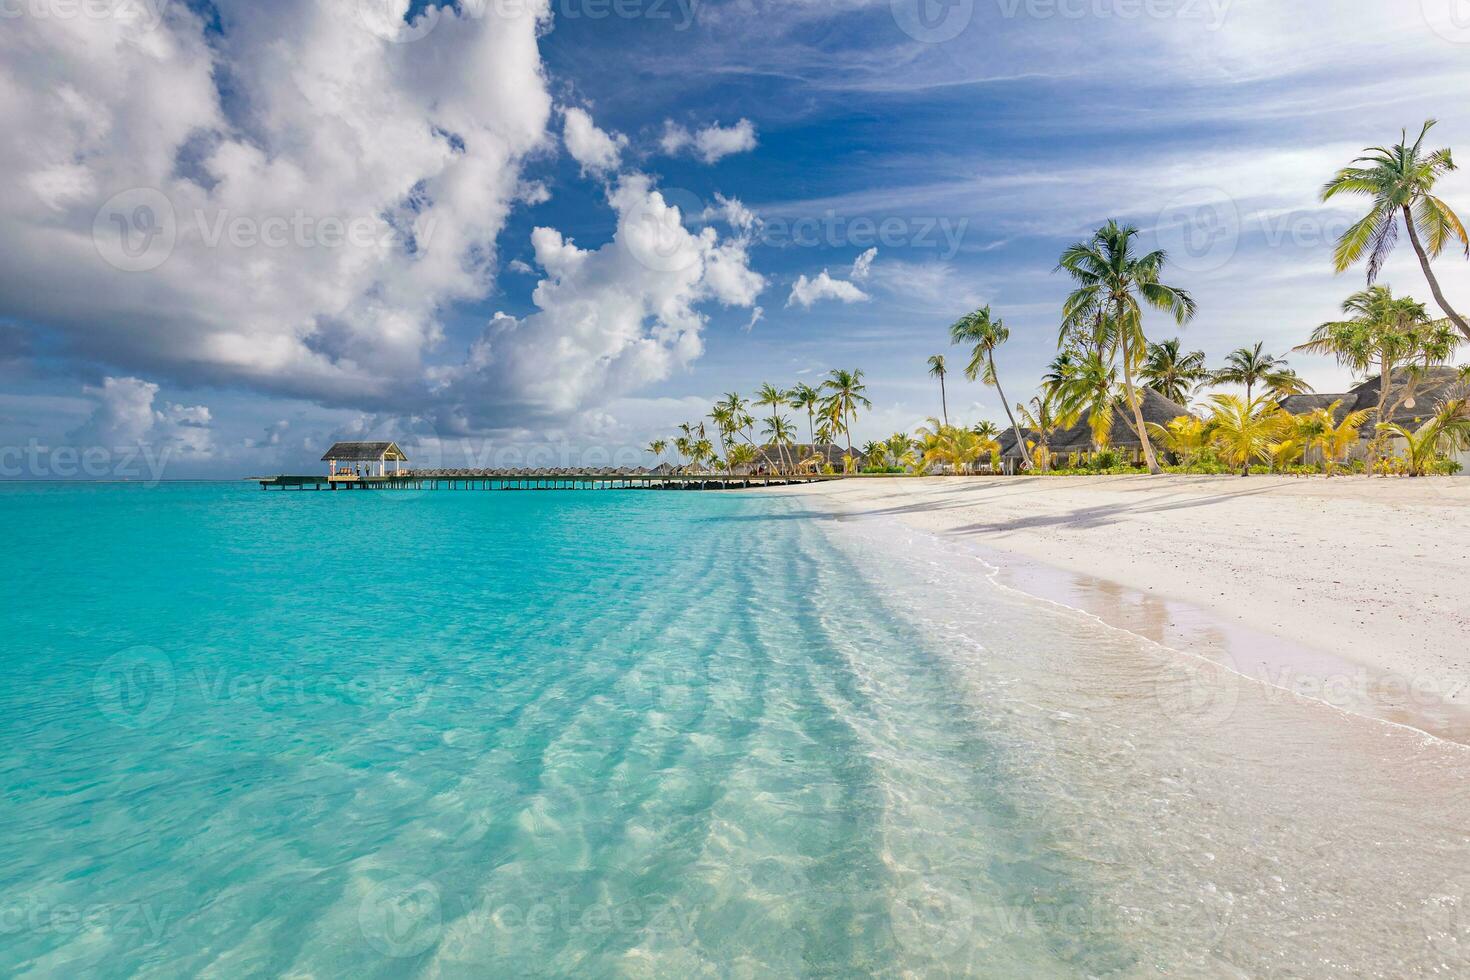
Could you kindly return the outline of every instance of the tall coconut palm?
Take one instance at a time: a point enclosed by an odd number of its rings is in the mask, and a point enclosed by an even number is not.
[[[789,394],[769,383],[765,383],[757,390],[754,400],[755,405],[762,408],[770,408],[772,420],[777,416],[779,408],[786,407]],[[769,431],[770,424],[768,419],[767,427]]]
[[[928,357],[929,376],[938,378],[941,389],[942,415],[945,426],[949,424],[947,409],[947,396],[945,388],[945,379],[947,371],[945,356],[941,354],[935,354]]]
[[[1247,403],[1253,400],[1254,387],[1260,385],[1277,398],[1310,392],[1312,388],[1292,370],[1284,359],[1263,351],[1263,342],[1259,342],[1252,348],[1241,347],[1227,355],[1225,368],[1210,373],[1210,381],[1215,384],[1233,384],[1245,386],[1246,392],[1245,399]]]
[[[815,417],[821,401],[821,394],[817,389],[804,383],[797,383],[788,393],[790,399],[788,404],[792,409],[805,411],[808,417],[809,425],[809,437],[811,444],[811,452],[815,456],[817,440],[816,436]]]
[[[1398,424],[1379,425],[1379,428],[1405,440],[1406,459],[1411,477],[1425,475],[1439,453],[1470,448],[1470,398],[1462,393],[1439,402],[1433,415],[1414,430]]]
[[[838,369],[830,372],[828,377],[822,384],[822,390],[826,393],[825,402],[836,426],[845,434],[847,442],[847,457],[852,457],[852,442],[851,425],[855,422],[858,408],[872,409],[871,401],[865,397],[866,388],[862,381],[864,372],[859,369],[852,370]]]
[[[1009,339],[1010,332],[1001,319],[993,317],[988,305],[960,318],[950,328],[952,343],[972,346],[971,357],[965,371],[966,377],[972,381],[979,379],[985,384],[996,388],[1017,438],[1024,466],[1029,469],[1032,465],[1031,457],[1001,385],[995,366],[995,350]]]
[[[1185,325],[1196,312],[1196,304],[1190,293],[1159,281],[1168,257],[1162,249],[1140,255],[1133,245],[1139,230],[1111,220],[1087,241],[1077,243],[1064,251],[1057,267],[1067,272],[1078,285],[1064,304],[1064,322],[1074,322],[1094,310],[1109,323],[1110,345],[1121,361],[1125,393],[1150,473],[1162,473],[1149,439],[1134,378],[1144,359],[1147,342],[1143,327],[1143,304],[1170,313],[1179,325]]]
[[[1146,386],[1168,399],[1182,405],[1187,404],[1191,392],[1211,376],[1205,365],[1205,354],[1201,351],[1183,351],[1180,338],[1172,338],[1148,345],[1145,360],[1140,370],[1140,378]]]
[[[663,455],[667,448],[668,444],[665,439],[660,438],[652,440],[645,449],[658,461]]]
[[[1225,462],[1240,468],[1242,477],[1248,475],[1251,463],[1267,457],[1269,446],[1283,430],[1283,418],[1290,420],[1277,406],[1268,394],[1249,401],[1233,395],[1218,394],[1211,397],[1212,407],[1209,423],[1213,441]]]
[[[1347,319],[1324,323],[1314,330],[1309,341],[1294,349],[1334,357],[1338,363],[1361,375],[1377,375],[1380,380],[1376,419],[1387,421],[1398,402],[1413,397],[1421,371],[1411,371],[1406,383],[1393,393],[1393,374],[1404,368],[1423,369],[1448,362],[1458,345],[1459,337],[1445,321],[1432,321],[1425,306],[1409,297],[1395,297],[1388,285],[1376,285],[1351,295],[1341,306]],[[1395,404],[1390,404],[1390,393],[1395,395]]]
[[[1457,214],[1433,192],[1438,178],[1456,169],[1449,148],[1425,152],[1424,141],[1435,120],[1427,120],[1413,146],[1407,145],[1407,130],[1402,133],[1401,142],[1391,147],[1370,147],[1353,164],[1339,171],[1322,189],[1324,202],[1340,194],[1364,195],[1373,201],[1367,215],[1348,229],[1337,242],[1333,260],[1339,274],[1368,254],[1367,284],[1372,286],[1396,243],[1401,219],[1436,302],[1465,337],[1470,338],[1470,324],[1447,303],[1430,263],[1453,242],[1463,247],[1466,256],[1470,258],[1470,237]]]
[[[787,417],[779,415],[775,415],[764,421],[763,433],[770,444],[776,447],[778,461],[784,473],[788,468],[787,447],[791,446],[794,440],[794,428]]]

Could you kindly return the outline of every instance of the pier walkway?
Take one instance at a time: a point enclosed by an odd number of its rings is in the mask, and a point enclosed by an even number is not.
[[[709,490],[747,489],[756,487],[813,483],[843,479],[843,475],[823,474],[732,474],[706,473],[692,474],[646,471],[605,469],[580,471],[566,470],[446,470],[406,471],[400,474],[313,476],[285,475],[255,478],[263,490],[590,490],[594,489]]]

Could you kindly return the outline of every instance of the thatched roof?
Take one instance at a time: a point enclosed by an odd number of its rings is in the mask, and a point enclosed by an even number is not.
[[[1149,388],[1139,388],[1141,413],[1146,423],[1165,425],[1175,419],[1189,414],[1188,409]],[[1070,427],[1053,432],[1047,446],[1053,454],[1089,452],[1093,449],[1093,437],[1086,418]],[[1115,407],[1110,437],[1110,447],[1128,449],[1141,446],[1141,440],[1134,427],[1133,413],[1124,399],[1119,399]],[[1007,428],[999,438],[1002,456],[1008,458],[1021,458],[1014,429]],[[1028,429],[1022,429],[1028,442],[1037,442],[1038,433]]]
[[[332,460],[349,462],[378,461],[407,461],[406,457],[394,442],[337,442],[321,457],[322,461]]]
[[[1399,402],[1391,411],[1386,421],[1411,428],[1430,414],[1436,404],[1462,387],[1459,371],[1454,367],[1440,366],[1423,371],[1413,389],[1414,406],[1405,405],[1401,398],[1411,381],[1410,369],[1400,369],[1394,372],[1390,381],[1390,403]],[[1342,401],[1334,417],[1339,421],[1351,412],[1362,411],[1376,412],[1382,386],[1380,377],[1374,377],[1360,383],[1344,393],[1288,396],[1277,403],[1287,412],[1298,414],[1330,407],[1334,402]],[[1363,433],[1365,437],[1372,436],[1371,426],[1377,421],[1371,417]]]

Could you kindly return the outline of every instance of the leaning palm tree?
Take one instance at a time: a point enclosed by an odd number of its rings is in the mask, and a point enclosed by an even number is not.
[[[1057,268],[1066,271],[1078,285],[1064,304],[1064,322],[1075,323],[1093,310],[1109,326],[1110,344],[1121,360],[1125,395],[1150,473],[1162,472],[1154,453],[1144,421],[1134,378],[1144,359],[1147,342],[1143,329],[1143,304],[1169,312],[1181,327],[1193,317],[1197,306],[1190,293],[1159,281],[1168,257],[1162,249],[1139,255],[1133,244],[1139,230],[1110,221],[1087,241],[1076,243],[1063,252]]]
[[[1435,300],[1461,333],[1470,339],[1470,324],[1447,303],[1429,260],[1437,258],[1452,241],[1464,247],[1465,255],[1470,258],[1470,236],[1454,211],[1432,192],[1439,177],[1456,169],[1449,148],[1426,152],[1423,145],[1427,134],[1437,121],[1428,119],[1414,145],[1407,145],[1407,130],[1403,132],[1400,143],[1390,147],[1372,147],[1337,174],[1322,188],[1324,202],[1340,194],[1364,195],[1373,200],[1369,213],[1345,232],[1337,242],[1333,261],[1339,274],[1368,254],[1367,284],[1373,285],[1396,241],[1401,219]]]
[[[846,435],[847,443],[847,458],[852,458],[852,442],[851,425],[855,421],[859,407],[871,409],[871,401],[865,397],[866,386],[862,383],[863,371],[859,369],[852,370],[838,369],[830,371],[828,379],[822,383],[822,390],[826,392],[825,404],[835,426]]]
[[[1263,343],[1259,342],[1252,348],[1241,347],[1227,355],[1225,368],[1210,373],[1210,382],[1214,384],[1232,384],[1244,386],[1246,403],[1252,402],[1255,386],[1260,385],[1276,398],[1311,392],[1311,387],[1292,370],[1284,359],[1263,351]]]
[[[1180,338],[1173,338],[1157,343],[1149,343],[1146,358],[1140,370],[1140,378],[1146,386],[1168,399],[1182,405],[1187,404],[1191,392],[1211,376],[1205,365],[1205,354],[1201,351],[1182,351]]]
[[[947,370],[945,357],[941,354],[935,354],[928,357],[929,376],[938,378],[941,389],[942,414],[944,425],[949,425],[947,410],[947,397],[945,387],[945,378]]]
[[[1441,452],[1470,449],[1470,396],[1461,393],[1445,399],[1439,403],[1433,416],[1413,430],[1398,424],[1380,424],[1379,429],[1404,440],[1406,460],[1410,476],[1423,476]]]
[[[808,416],[809,426],[810,452],[815,456],[817,439],[816,435],[815,418],[822,397],[820,392],[815,388],[804,383],[797,383],[788,393],[789,399],[788,404],[790,408],[797,410],[804,410]]]
[[[1010,333],[1000,318],[993,318],[988,305],[958,319],[950,328],[952,344],[972,345],[971,357],[965,371],[966,377],[972,381],[979,379],[985,384],[996,388],[1012,427],[1015,432],[1025,468],[1031,468],[1032,460],[1002,387],[995,366],[994,351],[1009,339]]]
[[[1290,420],[1267,395],[1260,396],[1249,402],[1237,396],[1218,394],[1211,397],[1213,405],[1209,422],[1213,442],[1226,463],[1240,468],[1242,477],[1248,475],[1252,463],[1267,456],[1268,448],[1282,430],[1283,419]]]

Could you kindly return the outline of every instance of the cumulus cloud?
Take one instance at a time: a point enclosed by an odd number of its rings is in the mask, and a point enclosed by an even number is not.
[[[134,377],[105,377],[101,386],[85,386],[82,393],[95,404],[92,413],[80,428],[68,434],[69,440],[79,445],[113,448],[144,445],[171,452],[199,456],[209,456],[213,451],[210,410],[204,405],[189,406],[167,402],[155,408],[159,385]]]
[[[869,295],[851,281],[833,278],[827,269],[823,269],[819,275],[814,278],[809,278],[805,275],[800,275],[792,287],[786,306],[798,306],[809,310],[815,303],[828,299],[838,300],[844,303],[862,302],[871,299]]]
[[[544,197],[545,189],[522,181],[523,160],[544,148],[551,107],[536,41],[550,14],[543,0],[481,17],[437,7],[432,31],[407,45],[389,38],[416,28],[401,21],[408,0],[384,5],[387,20],[372,22],[373,5],[350,0],[215,0],[224,32],[210,31],[189,4],[168,4],[156,23],[147,18],[22,16],[8,20],[0,36],[0,125],[26,136],[0,142],[0,164],[12,188],[0,201],[0,241],[9,273],[0,280],[0,307],[11,317],[55,329],[72,348],[149,377],[239,385],[339,405],[413,404],[423,397],[425,357],[441,340],[438,315],[448,305],[489,295],[496,266],[495,242],[513,205]]]
[[[568,151],[581,167],[584,174],[603,174],[618,169],[622,151],[627,144],[627,138],[621,134],[606,132],[596,126],[589,114],[581,108],[571,107],[564,111],[563,138]]]
[[[850,273],[852,280],[861,281],[868,279],[875,259],[878,253],[878,249],[874,247],[862,253],[855,259]]]
[[[665,129],[659,141],[661,150],[667,155],[673,156],[687,150],[709,165],[729,155],[754,150],[757,145],[757,136],[754,124],[748,119],[742,118],[732,126],[723,127],[716,123],[692,132],[688,129],[669,120],[665,124]]]
[[[498,312],[473,345],[465,364],[435,374],[450,415],[466,428],[499,425],[506,418],[559,421],[592,405],[662,379],[700,355],[706,315],[697,308],[705,301],[749,309],[765,286],[765,279],[749,267],[750,237],[734,228],[724,238],[712,227],[690,230],[678,208],[667,203],[647,175],[623,174],[609,190],[609,203],[618,217],[613,239],[597,249],[584,249],[555,229],[540,226],[531,235],[536,262],[546,273],[531,296],[538,311],[521,318]]]

